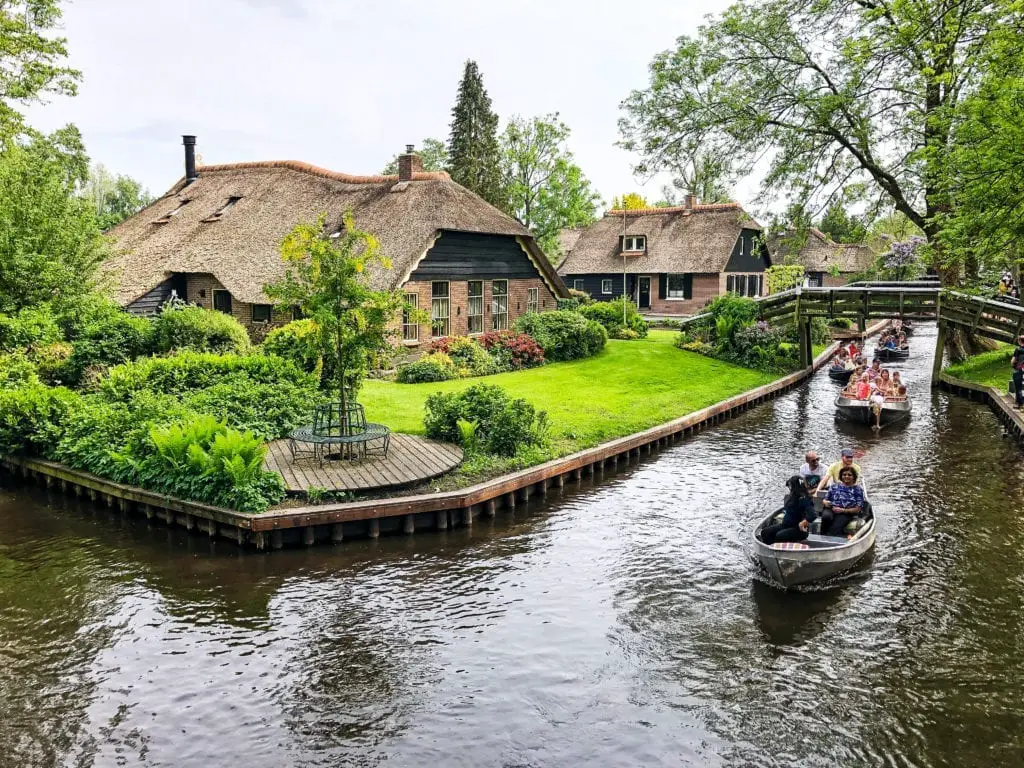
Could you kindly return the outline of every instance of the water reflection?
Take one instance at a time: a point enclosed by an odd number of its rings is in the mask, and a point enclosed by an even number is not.
[[[985,408],[928,390],[932,335],[922,328],[905,371],[916,409],[908,425],[879,434],[833,421],[834,386],[826,376],[604,481],[557,494],[470,529],[260,555],[25,488],[0,495],[0,738],[8,750],[0,764],[223,764],[226,754],[250,768],[285,765],[572,765],[985,766],[1023,762],[1020,639],[1024,634],[1024,524],[1015,512],[1024,502],[1021,455]],[[746,548],[750,526],[785,493],[783,483],[811,447],[831,461],[846,444],[859,449],[880,523],[875,557],[842,584],[798,594],[783,593],[758,581]]]

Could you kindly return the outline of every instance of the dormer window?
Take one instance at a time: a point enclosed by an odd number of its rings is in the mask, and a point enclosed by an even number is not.
[[[174,216],[178,215],[181,211],[191,200],[189,199],[179,199],[178,206],[151,223],[157,224],[164,224],[169,222]]]
[[[214,222],[219,220],[242,198],[239,196],[228,197],[227,202],[211,216],[203,220],[204,223],[209,222]]]
[[[623,236],[623,245],[622,250],[626,252],[642,252],[646,250],[646,236],[642,235]]]

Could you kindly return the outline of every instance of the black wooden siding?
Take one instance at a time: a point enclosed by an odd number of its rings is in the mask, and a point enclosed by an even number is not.
[[[458,281],[470,279],[530,279],[543,277],[513,236],[456,232],[443,232],[424,258],[410,276],[410,281]]]
[[[609,273],[605,274],[564,275],[563,281],[569,289],[576,288],[576,280],[583,280],[583,290],[596,300],[610,300],[620,298],[623,293],[623,274]],[[626,281],[628,294],[632,295],[635,291],[636,275],[629,274]],[[603,280],[611,280],[612,293],[602,293],[602,284]],[[654,291],[653,279],[652,281],[652,295]]]
[[[186,280],[184,275],[175,275],[162,282],[145,294],[127,306],[126,310],[133,315],[144,316],[151,316],[156,314],[162,304],[171,298],[172,291],[176,291],[178,298],[187,300],[186,291]]]
[[[756,231],[747,229],[743,229],[734,246],[732,253],[724,271],[729,272],[761,272],[771,265],[761,244]],[[742,256],[741,253],[741,242],[742,244]]]

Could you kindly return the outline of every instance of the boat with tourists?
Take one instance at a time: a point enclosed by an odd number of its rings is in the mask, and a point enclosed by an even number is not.
[[[836,416],[854,422],[884,426],[896,423],[910,417],[912,410],[910,398],[886,398],[884,402],[879,403],[855,398],[848,393],[844,392],[838,395],[835,401]],[[876,422],[876,408],[880,409]]]
[[[854,372],[856,368],[848,368],[841,366],[836,366],[834,365],[829,367],[828,372],[829,379],[843,383],[847,383]]]
[[[783,508],[773,511],[757,523],[752,532],[754,559],[773,581],[786,588],[823,581],[853,569],[875,545],[876,523],[872,507],[865,497],[863,513],[847,525],[843,536],[822,535],[821,530],[821,498],[815,497],[814,503],[818,518],[810,524],[808,536],[801,541],[777,541],[769,545],[762,540],[761,533],[767,527],[780,523],[784,515]]]
[[[875,349],[874,358],[882,361],[889,362],[896,360],[907,360],[911,354],[908,346],[894,348],[886,347],[879,347]]]

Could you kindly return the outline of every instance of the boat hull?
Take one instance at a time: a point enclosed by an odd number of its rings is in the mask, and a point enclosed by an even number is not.
[[[837,416],[850,421],[867,424],[875,424],[875,418],[871,404],[866,401],[850,399],[841,395],[835,401]],[[902,402],[883,402],[879,422],[883,425],[893,424],[908,418],[911,414],[912,408],[910,401],[906,400]]]
[[[777,549],[760,541],[758,534],[763,527],[770,524],[777,512],[773,513],[758,523],[753,532],[754,549],[753,556],[771,579],[786,588],[804,585],[827,580],[854,568],[874,546],[876,534],[876,520],[870,510],[867,524],[859,530],[853,539],[827,544],[822,541],[831,538],[811,535],[807,541],[809,549]]]
[[[828,371],[829,378],[835,381],[844,382],[844,383],[848,381],[853,373],[853,369],[848,370],[843,368],[837,369],[830,368]]]
[[[874,358],[883,361],[891,361],[904,360],[908,359],[910,354],[909,349],[889,349],[881,348],[875,350]]]

